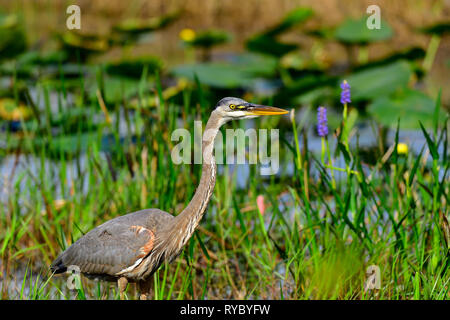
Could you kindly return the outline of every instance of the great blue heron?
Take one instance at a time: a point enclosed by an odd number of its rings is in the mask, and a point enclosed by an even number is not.
[[[140,299],[147,299],[150,292],[151,275],[155,272],[164,261],[172,261],[178,256],[198,225],[206,209],[215,185],[216,175],[216,166],[213,154],[214,140],[220,127],[229,120],[253,118],[262,115],[275,115],[284,114],[289,111],[273,107],[252,104],[238,98],[228,97],[220,100],[211,114],[202,137],[203,163],[200,183],[191,201],[181,213],[175,216],[158,209],[147,209],[120,216],[101,224],[84,235],[63,252],[51,265],[51,270],[55,273],[63,273],[71,266],[77,266],[82,273],[89,278],[111,281],[117,281],[121,299],[125,298],[124,293],[128,282],[137,282],[140,293]]]

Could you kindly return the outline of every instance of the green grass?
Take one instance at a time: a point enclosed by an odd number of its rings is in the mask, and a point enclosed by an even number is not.
[[[280,128],[282,164],[291,163],[295,172],[290,176],[283,167],[279,176],[265,177],[259,175],[258,166],[251,165],[245,188],[236,188],[236,172],[226,165],[219,176],[209,208],[199,227],[179,258],[170,265],[164,264],[154,276],[153,296],[157,299],[449,299],[449,262],[450,229],[448,223],[448,120],[437,122],[432,134],[423,129],[427,143],[420,154],[398,155],[395,147],[389,157],[380,155],[375,164],[364,163],[359,156],[359,146],[346,148],[346,141],[340,141],[343,147],[328,151],[322,157],[307,150],[308,136],[304,134],[305,122],[293,123],[286,119],[256,120],[257,128]],[[119,299],[116,285],[82,279],[82,288],[71,292],[66,285],[66,277],[52,277],[47,268],[58,254],[86,232],[109,219],[144,208],[156,207],[177,214],[192,197],[200,177],[201,165],[174,165],[170,160],[172,131],[181,125],[193,132],[193,122],[199,114],[205,122],[215,101],[210,101],[198,82],[183,93],[181,106],[165,101],[152,108],[131,109],[125,101],[100,108],[101,102],[88,100],[85,95],[86,79],[80,79],[73,105],[67,100],[66,81],[62,75],[57,96],[59,113],[82,117],[67,127],[67,119],[55,123],[56,114],[52,112],[48,86],[44,82],[37,85],[38,95],[45,103],[44,118],[31,120],[22,135],[7,131],[1,134],[7,143],[0,156],[13,155],[19,163],[4,180],[6,202],[0,206],[0,291],[3,299]],[[162,98],[162,89],[158,79],[146,81],[145,71],[139,87],[139,100],[154,94]],[[365,292],[366,270],[371,264],[380,267],[381,288]],[[257,195],[263,195],[268,207],[263,216],[256,207]],[[124,117],[126,125],[125,136],[119,136],[117,117]],[[346,168],[331,170],[338,156],[346,158]],[[128,285],[127,298],[136,299],[137,293],[133,285]],[[330,143],[344,138],[329,135]],[[104,81],[100,69],[96,81]],[[294,131],[295,140],[286,138]],[[243,123],[232,123],[236,128]],[[55,128],[62,131],[55,135]]]

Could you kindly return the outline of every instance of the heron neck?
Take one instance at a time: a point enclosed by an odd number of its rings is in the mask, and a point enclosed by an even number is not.
[[[216,169],[217,169],[213,153],[214,145],[214,141],[219,129],[224,122],[220,115],[215,111],[213,111],[205,127],[202,139],[202,157],[203,163],[202,168],[202,172],[199,184],[192,199],[184,210],[179,215],[175,217],[173,231],[180,232],[181,240],[178,242],[180,246],[184,246],[191,236],[202,218],[212,195],[216,179]],[[183,229],[183,233],[179,231]]]

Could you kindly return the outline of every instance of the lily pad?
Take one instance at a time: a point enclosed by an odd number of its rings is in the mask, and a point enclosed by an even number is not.
[[[62,40],[65,46],[72,48],[82,49],[83,50],[93,52],[103,52],[107,50],[109,46],[108,39],[103,37],[101,37],[94,35],[87,35],[81,34],[74,32],[69,32],[62,35]]]
[[[413,47],[402,51],[393,53],[386,56],[382,58],[377,60],[371,61],[363,65],[357,67],[353,70],[357,71],[384,65],[390,64],[396,61],[401,60],[416,61],[424,58],[426,54],[425,50],[419,47]]]
[[[259,77],[263,77],[274,76],[277,63],[275,59],[258,55],[249,54],[235,57],[233,62],[202,63],[182,65],[174,68],[171,72],[176,76],[186,78],[193,81],[196,74],[201,83],[218,88],[239,88],[250,87],[255,79]]]
[[[358,72],[346,77],[345,78],[351,86],[352,101],[363,100],[368,100],[388,95],[396,91],[400,88],[406,87],[412,74],[411,67],[409,63],[403,60],[401,60],[385,66],[384,66],[367,69]]]
[[[25,51],[27,47],[25,32],[18,16],[13,14],[9,15],[5,15],[0,13],[0,59],[11,58]]]
[[[161,29],[169,25],[178,19],[182,12],[178,10],[177,11],[173,11],[161,16],[144,19],[138,19],[134,18],[122,21],[122,22],[114,26],[113,29],[116,31],[124,33],[135,34],[133,35],[144,33]]]
[[[386,21],[381,20],[380,29],[369,29],[367,26],[367,17],[364,17],[358,20],[349,19],[343,22],[335,31],[335,38],[339,41],[350,44],[366,44],[377,41],[386,40],[392,37],[393,33],[392,29]]]
[[[326,39],[324,40],[332,39],[334,35],[336,29],[328,27],[323,27],[321,28],[309,29],[305,31],[306,34],[312,37],[314,37],[320,39]]]
[[[215,29],[206,30],[201,32],[195,33],[195,36],[191,39],[187,39],[183,42],[190,46],[202,48],[210,48],[227,42],[231,40],[231,36],[228,32],[220,30]]]
[[[265,55],[256,54],[252,53],[246,53],[233,56],[231,60],[234,66],[244,72],[249,73],[255,76],[270,77],[275,76],[277,68],[278,63],[278,59]]]
[[[233,67],[232,64],[226,63],[197,63],[195,64],[182,65],[172,69],[172,73],[176,76],[186,78],[192,81],[194,81],[196,75],[201,83],[212,87],[221,88],[234,88],[243,87],[249,84],[253,78],[252,76]]]
[[[29,51],[20,55],[14,60],[10,60],[4,63],[0,67],[0,72],[5,75],[15,75],[20,78],[32,77],[30,76],[38,77],[43,69],[50,71],[48,67],[52,66],[56,70],[58,67],[58,63],[65,61],[67,57],[66,53],[62,51],[55,51],[44,53],[37,51]]]
[[[378,98],[368,106],[368,111],[377,121],[386,126],[394,128],[397,124],[397,121],[400,117],[400,125],[402,129],[416,129],[420,128],[419,124],[419,120],[427,127],[433,127],[433,119],[435,102],[430,97],[419,91],[406,88],[392,95]],[[441,118],[444,118],[444,112],[441,110]]]
[[[295,9],[290,12],[277,24],[265,31],[263,35],[272,37],[280,34],[292,28],[297,25],[302,23],[311,17],[314,13],[311,8],[303,7]]]
[[[112,75],[116,75],[133,78],[140,78],[144,69],[144,66],[147,66],[148,70],[148,74],[154,74],[156,71],[161,69],[163,64],[161,60],[157,57],[151,56],[147,56],[134,59],[129,59],[108,63],[106,66],[106,72]]]
[[[337,78],[323,74],[318,74],[312,73],[306,74],[299,78],[291,83],[285,87],[281,88],[274,98],[274,103],[276,104],[283,105],[293,103],[304,102],[308,100],[311,101],[318,97],[311,91],[326,93],[328,90],[318,91],[321,88],[331,87],[335,87],[337,82]],[[313,94],[303,100],[302,101],[302,97],[309,93]]]
[[[264,35],[258,35],[251,38],[247,41],[246,46],[248,50],[274,56],[276,57],[280,57],[298,48],[298,45],[289,43],[285,43],[281,42],[270,36]]]
[[[284,43],[277,40],[276,37],[297,25],[304,22],[313,15],[313,10],[309,8],[305,8],[301,7],[294,10],[287,14],[279,23],[259,34],[253,36],[245,43],[248,50],[278,57],[282,56],[298,48],[298,44],[288,43]]]
[[[428,34],[434,34],[442,36],[442,35],[450,33],[450,22],[440,22],[442,23],[437,23],[433,25],[426,27],[420,29],[421,32]]]

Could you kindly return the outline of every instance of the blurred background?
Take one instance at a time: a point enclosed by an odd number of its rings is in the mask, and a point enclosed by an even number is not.
[[[292,219],[300,197],[288,197],[284,185],[303,190],[294,177],[298,169],[294,164],[297,133],[294,123],[298,123],[302,153],[320,153],[321,141],[316,132],[316,110],[319,105],[327,107],[331,149],[337,147],[332,137],[342,121],[341,84],[346,79],[351,87],[348,138],[355,154],[362,159],[364,168],[377,165],[395,141],[395,129],[400,118],[399,141],[408,147],[412,161],[426,143],[419,121],[436,135],[439,121],[445,122],[450,104],[449,78],[450,64],[450,0],[351,1],[347,0],[208,0],[104,0],[67,1],[51,0],[0,0],[0,184],[1,258],[2,297],[14,297],[27,276],[25,261],[33,272],[49,265],[59,252],[86,231],[106,219],[145,207],[156,207],[176,213],[194,193],[200,166],[177,166],[167,160],[174,145],[169,135],[181,126],[193,131],[193,120],[206,120],[218,100],[225,96],[238,96],[247,100],[295,110],[292,116],[233,123],[231,127],[279,128],[282,142],[280,151],[281,171],[274,177],[260,177],[252,166],[223,166],[211,215],[235,231],[226,234],[239,238],[243,221],[240,216],[217,217],[216,213],[241,203],[243,212],[255,212],[255,198],[267,189],[288,198],[279,210]],[[266,291],[272,273],[256,264],[250,274],[257,278],[267,272],[253,296],[258,298],[279,297],[277,289]],[[77,4],[81,10],[81,30],[66,27],[68,5]],[[380,7],[381,29],[369,30],[366,25],[368,6],[373,4]],[[218,276],[218,297],[243,298],[239,291]],[[223,239],[213,219],[204,224],[216,233],[201,232],[206,239]],[[183,288],[181,296],[198,297],[203,289],[194,286],[192,291]],[[45,292],[44,297],[54,297],[60,294],[60,285]],[[336,166],[345,167],[344,158],[336,152]],[[236,189],[247,190],[236,199],[228,193]],[[446,158],[448,146],[440,144],[438,152]],[[317,170],[311,173],[311,188],[318,178]],[[374,224],[374,233],[384,231]],[[379,180],[381,188],[391,184]],[[203,255],[197,263],[207,263]],[[195,251],[200,257],[203,246]],[[268,265],[275,260],[267,256]]]
[[[378,1],[382,22],[382,30],[368,30],[365,26],[369,1],[346,2],[329,0],[323,1],[214,1],[76,1],[81,9],[81,30],[68,30],[66,26],[68,1],[0,1],[2,16],[2,39],[1,47],[2,96],[11,95],[12,83],[7,77],[13,75],[17,80],[15,100],[22,100],[21,84],[31,80],[48,80],[61,78],[56,69],[68,79],[82,71],[87,83],[100,71],[106,76],[105,105],[115,102],[108,92],[120,81],[127,88],[126,97],[137,96],[137,87],[133,92],[132,82],[141,78],[144,64],[149,77],[159,71],[164,89],[174,87],[166,96],[173,99],[184,87],[184,82],[175,87],[173,82],[182,79],[194,80],[196,74],[200,82],[206,86],[214,97],[233,93],[261,99],[271,99],[272,103],[301,107],[335,102],[337,90],[335,84],[347,77],[354,90],[354,103],[365,116],[372,116],[383,124],[392,125],[398,116],[405,116],[404,127],[417,127],[415,119],[408,119],[408,116],[419,118],[428,111],[426,105],[412,107],[418,114],[404,113],[406,107],[398,108],[395,115],[387,115],[380,103],[382,96],[387,97],[391,107],[394,93],[404,99],[412,93],[416,99],[436,98],[439,89],[448,84],[449,55],[448,24],[450,5],[448,1]],[[443,89],[441,100],[448,107],[450,93]],[[95,100],[96,81],[92,81],[93,85],[86,89]],[[3,100],[3,120],[7,117]],[[401,92],[405,87],[414,92]],[[83,63],[83,70],[74,66]]]

